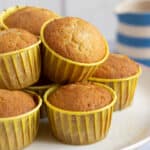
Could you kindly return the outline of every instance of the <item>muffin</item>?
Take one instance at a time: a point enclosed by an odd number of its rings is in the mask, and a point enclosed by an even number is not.
[[[71,84],[60,87],[57,91],[48,97],[48,102],[58,108],[66,110],[75,111],[88,111],[102,108],[111,103],[112,99],[111,93],[106,89],[102,87],[97,86],[93,84],[81,83],[74,83],[76,84]]]
[[[93,143],[102,139],[106,136],[108,132],[110,127],[113,109],[116,99],[115,93],[108,87],[104,85],[99,84],[83,83],[76,83],[72,84],[61,86],[56,85],[52,87],[45,93],[44,98],[47,107],[47,111],[49,120],[52,130],[53,135],[59,140],[65,143],[72,144],[88,144]]]
[[[138,73],[139,69],[139,64],[138,64],[126,56],[125,55],[115,54],[110,54],[110,56],[109,56],[107,61],[100,67],[97,70],[94,74],[93,77],[95,77],[107,79],[117,79],[129,77],[134,75]]]
[[[41,65],[41,60],[40,51],[39,47],[40,41],[36,36],[22,29],[10,28],[12,29],[5,30],[0,32],[0,77],[1,75],[0,82],[0,88],[9,89],[19,89],[24,88],[38,81],[40,75]]]
[[[34,93],[27,93],[19,91],[14,91],[4,90],[0,89],[0,134],[1,132],[0,141],[1,149],[6,150],[18,150],[22,149],[32,143],[35,138],[36,137],[39,125],[39,110],[42,103],[42,102],[39,96]]]
[[[0,118],[3,118],[17,116],[23,114],[30,111],[36,107],[36,103],[34,101],[33,97],[30,95],[24,92],[20,91],[12,91],[1,89],[0,90]]]
[[[41,27],[45,21],[49,20],[50,19],[57,18],[58,16],[57,14],[49,10],[42,8],[26,6],[27,7],[15,7],[10,9],[13,9],[13,12],[9,12],[9,8],[4,14],[3,22],[7,27],[8,28],[21,28],[26,30],[38,36],[40,35],[40,31]]]
[[[104,56],[106,52],[104,40],[102,36],[99,32],[94,26],[83,20],[78,18],[68,17],[64,18],[55,20],[47,25],[44,31],[44,36],[45,40],[49,47],[62,56],[71,60],[83,63],[93,63],[101,60]]]
[[[126,56],[125,55],[115,54],[110,54],[106,62],[104,63],[97,69],[92,78],[88,79],[91,81],[99,82],[108,85],[116,91],[117,95],[116,111],[117,110],[119,110],[125,108],[130,105],[131,105],[135,91],[137,83],[141,70],[139,64],[138,64]]]
[[[37,36],[36,38],[33,34],[32,34],[28,32],[27,31],[22,29],[21,29],[14,28],[10,29],[0,32],[0,54],[3,53],[11,52],[21,50],[19,49],[23,49],[32,45],[38,42]]]
[[[45,47],[44,62],[44,73],[46,77],[55,82],[66,83],[85,80],[89,77],[94,73],[96,68],[103,62],[104,62],[107,57],[109,52],[107,43],[106,42],[104,38],[98,30],[98,29],[86,21],[82,19],[74,17],[66,17],[57,19],[48,21],[42,26],[41,35],[42,40]],[[55,67],[50,67],[50,66],[54,66]]]

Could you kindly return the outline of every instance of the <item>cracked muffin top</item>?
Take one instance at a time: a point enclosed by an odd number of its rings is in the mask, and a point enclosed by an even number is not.
[[[34,44],[38,41],[37,37],[34,35],[30,33],[29,32],[22,29],[17,29],[11,28],[0,32],[0,53],[4,53],[18,50],[24,48],[25,48]]]
[[[97,70],[93,76],[93,77],[109,79],[115,79],[129,77],[135,75],[137,72],[138,74],[139,69],[139,65],[128,57],[124,55],[116,54],[110,54],[108,58],[105,63],[101,65]]]
[[[10,28],[21,28],[26,30],[36,35],[40,35],[40,31],[41,27],[45,21],[46,21],[50,19],[58,17],[58,15],[51,11],[43,8],[31,7],[28,6],[28,7],[23,8],[13,13],[8,17],[4,20],[4,23]]]
[[[24,92],[20,91],[12,91],[0,89],[0,118],[9,117],[17,116],[25,113],[30,111],[36,107],[36,104],[32,96]]]
[[[48,100],[50,103],[56,107],[66,110],[77,111],[86,111],[98,109],[102,108],[112,102],[112,96],[111,94],[106,88],[98,86],[98,85],[90,83],[73,83],[75,84],[71,84],[65,85],[59,88],[53,93],[50,96],[49,94]]]
[[[67,17],[63,18],[57,19],[47,24],[44,30],[44,38],[49,47],[51,48],[57,53],[66,58],[68,58],[74,61],[80,62],[83,63],[91,63],[100,61],[104,56],[106,52],[106,48],[105,43],[103,37],[96,27],[95,27],[91,24],[79,18],[71,17]]]

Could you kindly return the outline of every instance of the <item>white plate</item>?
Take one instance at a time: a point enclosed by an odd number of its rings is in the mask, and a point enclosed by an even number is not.
[[[144,67],[143,69],[143,73],[140,79],[136,92],[133,105],[131,107],[124,110],[120,112],[115,112],[113,116],[112,125],[109,133],[106,139],[98,143],[86,146],[72,146],[63,144],[59,142],[49,134],[49,130],[47,120],[42,121],[40,127],[39,133],[37,138],[35,142],[25,150],[29,150],[61,150],[75,150],[78,148],[81,150],[116,150],[125,149],[127,150],[136,148],[149,141],[150,141],[150,70]]]

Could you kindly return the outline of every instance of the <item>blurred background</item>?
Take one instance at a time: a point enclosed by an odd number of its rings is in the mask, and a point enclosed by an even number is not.
[[[77,16],[83,18],[97,26],[104,35],[110,41],[115,39],[116,23],[117,22],[115,18],[114,12],[114,8],[119,1],[122,1],[120,0],[4,0],[0,0],[0,9],[1,11],[6,8],[17,5],[31,5],[43,7],[50,9],[64,16]]]

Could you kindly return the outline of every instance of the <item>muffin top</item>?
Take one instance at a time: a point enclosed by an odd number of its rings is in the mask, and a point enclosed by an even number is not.
[[[45,21],[49,20],[50,19],[58,17],[58,15],[51,11],[43,8],[31,7],[27,7],[23,8],[13,13],[8,17],[4,20],[4,23],[10,28],[20,28],[25,29],[30,32],[36,35],[40,35],[40,31],[41,27]]]
[[[19,29],[11,28],[0,32],[0,53],[4,53],[18,50],[24,48],[25,48],[32,45],[38,41],[37,37],[34,35],[30,33],[29,32],[22,29]]]
[[[53,105],[56,107],[66,110],[77,111],[87,111],[92,110],[99,109],[111,103],[112,99],[111,93],[106,89],[97,85],[90,83],[73,83],[75,84],[70,84],[63,86],[58,89],[48,97],[48,101]]]
[[[66,58],[68,58],[74,61],[80,62],[83,63],[91,63],[100,61],[104,56],[106,52],[106,48],[105,43],[103,37],[98,30],[98,29],[89,23],[79,18],[71,17],[67,17],[63,18],[57,19],[47,24],[47,25],[44,30],[44,38],[49,47],[51,48],[57,53]]]
[[[139,65],[135,62],[126,56],[125,55],[115,54],[110,54],[108,58],[105,63],[100,66],[98,70],[97,70],[93,76],[93,77],[109,79],[115,79],[129,77],[136,74],[139,70]]]
[[[27,112],[28,112],[34,108],[35,108],[36,104],[34,101],[33,97],[26,93],[21,91],[12,91],[0,89],[0,118],[2,118],[16,116],[23,114]]]

